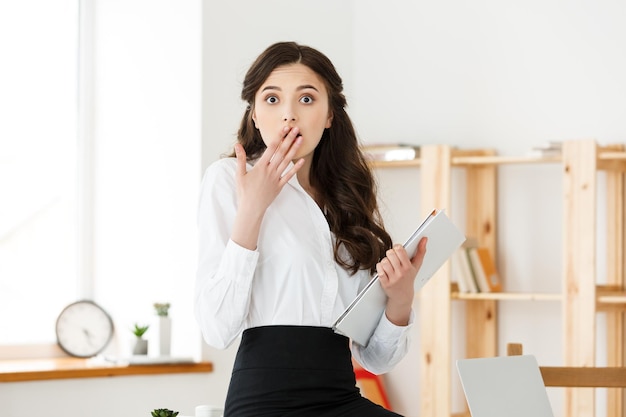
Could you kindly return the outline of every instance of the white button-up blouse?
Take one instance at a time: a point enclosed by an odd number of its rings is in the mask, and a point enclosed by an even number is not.
[[[299,184],[295,175],[267,209],[262,222],[257,249],[253,251],[242,247],[229,240],[237,208],[236,187],[236,158],[224,158],[215,162],[206,170],[201,186],[198,217],[199,237],[199,260],[196,279],[195,302],[195,314],[205,340],[210,345],[217,348],[226,348],[247,328],[269,325],[298,325],[330,327],[363,287],[371,279],[369,271],[363,270],[352,276],[335,262],[333,251],[334,237],[322,212],[316,203]],[[403,358],[408,349],[410,324],[406,326],[395,326],[383,315],[366,348],[352,342],[351,350],[355,358],[365,369],[378,374],[388,371]]]

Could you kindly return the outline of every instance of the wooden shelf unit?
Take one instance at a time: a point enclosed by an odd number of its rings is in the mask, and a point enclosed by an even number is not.
[[[626,149],[625,145],[600,146],[593,140],[563,141],[562,156],[541,158],[497,156],[493,150],[460,150],[447,145],[428,145],[420,147],[420,158],[412,161],[372,163],[376,168],[417,167],[421,170],[421,210],[423,216],[434,207],[452,207],[451,177],[453,167],[465,169],[466,185],[465,207],[466,235],[475,237],[481,245],[487,247],[496,260],[497,171],[499,166],[510,164],[561,164],[563,180],[563,240],[561,292],[557,294],[514,293],[484,294],[462,294],[451,288],[451,274],[449,261],[438,271],[435,278],[419,292],[420,347],[421,417],[451,416],[451,392],[453,369],[451,356],[452,334],[452,301],[465,302],[465,333],[474,336],[466,340],[466,357],[491,357],[497,355],[497,303],[501,300],[517,300],[558,301],[562,304],[563,361],[565,366],[593,366],[596,361],[596,313],[601,312],[607,315],[607,366],[625,366],[625,331],[624,312],[626,308],[625,264],[626,240],[626,200],[625,195]],[[601,286],[597,284],[596,234],[598,174],[602,169],[606,183],[606,201],[601,205],[606,209],[607,225],[607,284]],[[573,417],[593,417],[595,412],[595,390],[565,389],[565,415]],[[626,416],[626,404],[623,390],[609,389],[607,400],[608,417]],[[438,317],[436,324],[431,317]]]

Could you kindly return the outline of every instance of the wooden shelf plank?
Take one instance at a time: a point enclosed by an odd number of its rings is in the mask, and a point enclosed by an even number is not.
[[[451,159],[451,166],[465,166],[496,165],[519,164],[557,163],[561,161],[561,157],[545,157],[541,158],[535,157],[526,157],[487,155],[473,155],[469,153],[466,155],[461,153],[459,156],[453,156]],[[390,161],[372,161],[368,163],[374,168],[393,168],[418,167],[422,165],[421,159],[414,159],[412,160]]]
[[[596,311],[618,313],[626,311],[626,292],[621,294],[614,294],[598,295],[596,298]]]
[[[562,301],[563,297],[560,293],[512,293],[508,292],[486,293],[461,293],[457,291],[452,291],[451,296],[453,299],[462,300],[501,300],[544,301]],[[597,294],[597,304],[616,305],[614,304],[623,305],[626,310],[626,292],[622,291],[618,292],[605,292]]]
[[[368,161],[369,165],[374,168],[395,168],[414,167],[418,167],[422,164],[420,159],[413,159],[411,160],[387,161]]]
[[[17,360],[0,361],[0,382],[14,382],[82,378],[139,375],[212,372],[214,366],[209,362],[170,363],[137,365],[130,365],[126,363],[107,363],[90,359],[70,358],[53,358],[55,359]]]
[[[483,293],[467,293],[451,292],[451,298],[459,300],[485,300],[508,301],[563,301],[563,296],[559,293],[515,293],[505,292]]]
[[[481,165],[497,165],[520,164],[558,163],[562,160],[559,156],[552,157],[512,156],[502,156],[495,155],[491,156],[461,156],[452,158],[452,164],[456,166]]]
[[[619,294],[611,294],[599,295],[597,298],[598,303],[615,304],[626,304],[626,293],[623,293]]]
[[[455,150],[451,160],[452,166],[493,165],[530,164],[562,163],[562,156],[548,156],[544,157],[528,156],[515,156],[487,155],[478,151],[472,150]],[[598,169],[626,171],[626,152],[611,150],[602,152],[598,154]],[[422,163],[420,158],[411,160],[389,161],[374,161],[370,162],[371,166],[375,168],[390,168],[419,167]]]
[[[626,310],[626,292],[620,285],[598,285],[596,288],[596,307],[598,311],[608,311],[617,312]]]
[[[589,387],[593,388],[600,387],[608,387],[623,388],[626,377],[626,368],[622,367],[606,367],[602,368],[588,367],[555,367],[541,366],[540,370],[546,386],[565,387]]]

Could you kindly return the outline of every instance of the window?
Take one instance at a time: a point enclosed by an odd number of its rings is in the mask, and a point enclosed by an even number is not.
[[[98,2],[96,9],[92,0],[0,2],[0,49],[4,52],[0,75],[0,279],[0,358],[22,356],[24,344],[34,347],[35,354],[54,355],[56,318],[64,306],[81,298],[93,299],[112,315],[117,334],[105,354],[128,355],[134,322],[148,324],[155,317],[153,303],[170,301],[173,324],[172,355],[197,355],[201,345],[192,310],[194,280],[197,251],[195,222],[200,172],[201,3]]]
[[[0,344],[35,344],[55,341],[54,322],[62,306],[77,298],[77,114],[78,2],[74,0],[0,2],[0,48],[3,52],[3,63],[0,69],[0,112],[2,119],[0,126],[0,318]]]

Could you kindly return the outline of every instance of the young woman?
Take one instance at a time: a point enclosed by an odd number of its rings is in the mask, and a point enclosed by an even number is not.
[[[398,416],[361,397],[356,385],[351,360],[352,355],[365,368],[374,373],[385,373],[402,359],[408,348],[414,294],[413,283],[426,251],[426,240],[421,241],[416,255],[410,260],[402,245],[394,245],[384,228],[377,205],[375,182],[359,148],[357,137],[345,109],[342,81],[330,60],[317,50],[291,42],[273,44],[260,55],[247,72],[241,96],[247,103],[232,156],[213,162],[204,175],[199,208],[200,257],[197,276],[195,312],[205,340],[210,346],[225,348],[242,335],[225,404],[225,417],[255,416]],[[332,324],[372,276],[377,271],[388,298],[386,310],[367,346],[361,346],[332,331]]]

